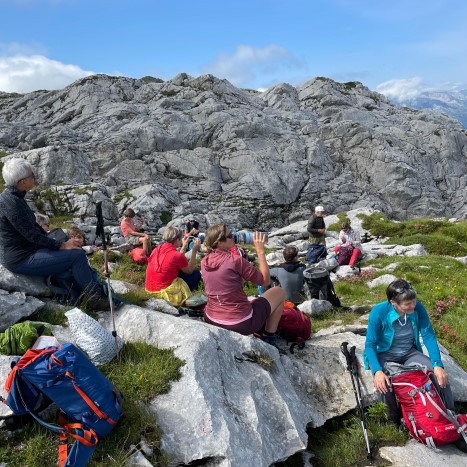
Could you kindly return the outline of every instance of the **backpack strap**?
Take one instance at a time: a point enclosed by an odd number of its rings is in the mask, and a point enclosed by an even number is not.
[[[20,382],[20,380],[23,381],[22,376],[20,371],[16,371],[15,377],[13,383],[22,403],[24,407],[27,411],[39,424],[48,429],[56,433],[64,432],[64,429],[62,427],[48,423],[37,415],[34,410],[29,407],[22,393]]]
[[[117,422],[110,418],[109,415],[99,409],[99,408],[86,394],[86,393],[77,386],[74,380],[75,379],[73,375],[67,371],[64,375],[72,379],[72,383],[74,388],[77,392],[94,412],[99,418],[104,420],[113,425],[116,425]]]

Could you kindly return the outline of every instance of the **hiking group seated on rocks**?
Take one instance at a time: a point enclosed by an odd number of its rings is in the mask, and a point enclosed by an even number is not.
[[[283,254],[285,262],[282,263],[276,267],[270,269],[270,274],[272,279],[270,285],[261,287],[262,292],[264,292],[270,288],[276,280],[280,286],[284,289],[285,295],[287,300],[295,304],[300,304],[303,300],[304,277],[303,273],[306,268],[305,264],[299,261],[298,256],[298,249],[294,246],[289,246],[284,249]]]
[[[175,306],[183,305],[186,299],[191,295],[191,291],[197,287],[201,279],[201,274],[199,270],[195,269],[196,261],[196,255],[201,246],[200,240],[196,239],[193,246],[189,262],[184,254],[190,239],[187,237],[183,239],[183,231],[175,227],[167,227],[164,232],[163,237],[164,243],[155,248],[152,252],[148,260],[145,285],[146,291],[153,293],[159,298],[165,299]],[[176,250],[180,247],[180,251]]]
[[[152,248],[151,245],[151,240],[149,235],[140,231],[144,223],[144,217],[140,216],[138,225],[135,225],[134,218],[136,214],[132,208],[127,208],[124,213],[124,218],[121,222],[120,227],[127,243],[134,246],[141,245],[149,257]]]
[[[219,224],[210,227],[207,231],[205,241],[207,255],[201,260],[201,269],[208,301],[204,311],[204,318],[207,323],[246,335],[260,332],[263,340],[272,345],[276,345],[276,338],[275,334],[283,311],[285,294],[282,288],[274,287],[268,290],[260,297],[250,302],[243,289],[243,281],[247,280],[256,285],[261,286],[270,282],[270,275],[264,251],[266,236],[258,232],[254,233],[253,244],[256,251],[259,265],[259,270],[240,255],[232,253],[235,242],[232,231],[224,224]]]
[[[339,240],[343,243],[334,248],[334,252],[338,255],[338,261],[339,265],[347,265],[354,267],[358,259],[362,257],[363,253],[361,243],[361,237],[359,232],[351,227],[349,222],[343,222],[341,225],[341,230],[339,234]]]
[[[54,275],[70,270],[77,287],[79,287],[90,306],[105,309],[109,304],[99,283],[94,280],[85,252],[81,249],[82,239],[77,237],[73,237],[63,242],[48,237],[44,229],[37,224],[34,213],[27,204],[25,196],[35,185],[35,176],[29,162],[23,159],[13,158],[6,161],[1,172],[7,188],[0,195],[0,263],[13,273],[29,275],[44,276]]]

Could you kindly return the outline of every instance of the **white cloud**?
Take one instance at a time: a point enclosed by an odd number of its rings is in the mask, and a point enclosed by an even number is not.
[[[70,84],[77,79],[94,74],[94,72],[86,71],[75,65],[68,65],[48,58],[42,55],[16,55],[9,57],[0,57],[0,91],[25,93],[41,89],[51,90],[56,89],[60,89]]]
[[[239,45],[233,54],[222,53],[213,61],[201,67],[201,73],[210,73],[220,78],[226,78],[232,83],[237,86],[244,86],[251,83],[256,79],[258,75],[272,74],[281,69],[299,69],[304,68],[304,63],[299,60],[295,57],[285,48],[273,44],[262,48],[255,47],[247,45]]]
[[[407,79],[396,79],[384,82],[376,87],[376,91],[386,96],[387,98],[402,101],[418,97],[427,88],[422,84],[422,80],[419,76]]]

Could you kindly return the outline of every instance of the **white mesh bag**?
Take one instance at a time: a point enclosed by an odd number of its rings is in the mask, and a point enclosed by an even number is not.
[[[115,340],[111,333],[98,322],[77,308],[75,308],[65,313],[69,323],[69,327],[73,336],[76,345],[88,355],[93,364],[97,366],[110,362],[117,354],[117,346],[119,350],[123,347],[123,342],[121,338],[117,336],[117,345]]]

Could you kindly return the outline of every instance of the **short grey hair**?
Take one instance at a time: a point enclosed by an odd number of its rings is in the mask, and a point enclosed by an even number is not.
[[[183,235],[183,231],[181,229],[174,227],[171,226],[166,228],[164,232],[162,237],[165,242],[173,244],[177,239],[181,239]]]
[[[28,177],[30,171],[32,171],[32,167],[30,163],[26,160],[21,158],[13,158],[6,161],[3,166],[2,171],[2,175],[6,185],[11,187],[15,187],[21,179]]]

